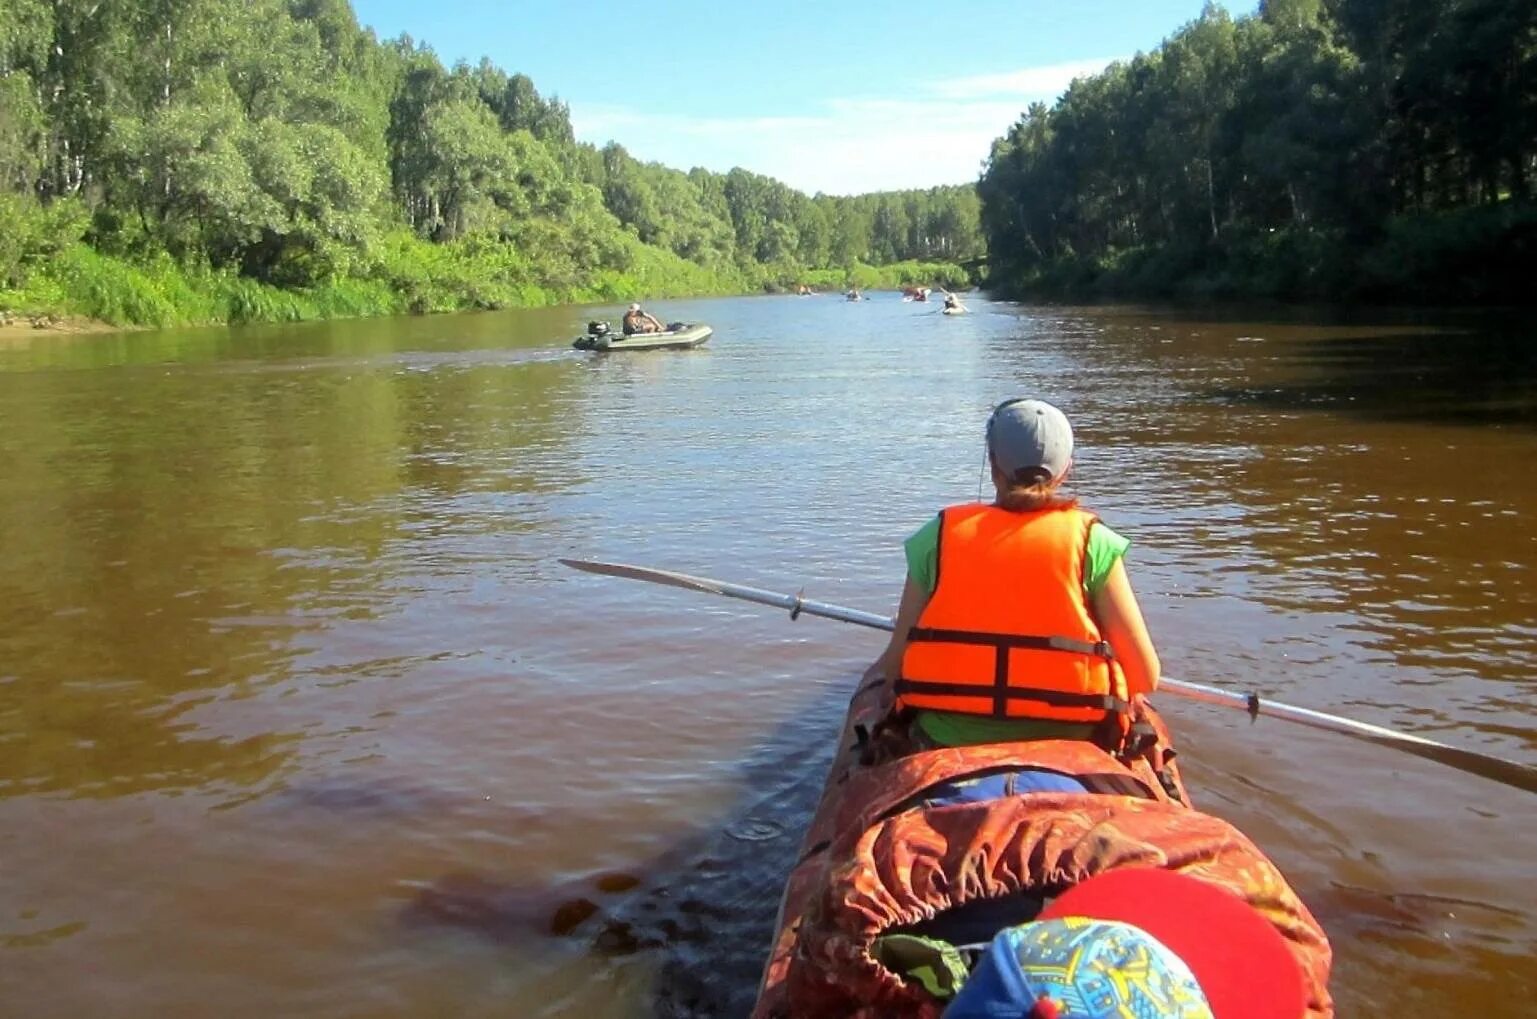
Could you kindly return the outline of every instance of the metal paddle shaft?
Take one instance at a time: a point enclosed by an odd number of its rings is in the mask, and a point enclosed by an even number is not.
[[[1364,722],[1266,699],[1255,693],[1245,694],[1163,677],[1158,690],[1214,705],[1242,710],[1254,717],[1264,715],[1326,731],[1345,734],[1433,761],[1519,789],[1537,794],[1537,768]],[[794,620],[804,613],[891,632],[894,624],[889,617],[792,595],[675,572],[625,564],[563,558],[558,561],[574,569],[703,592],[786,609]]]

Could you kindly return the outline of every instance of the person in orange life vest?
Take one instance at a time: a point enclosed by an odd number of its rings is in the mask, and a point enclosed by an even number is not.
[[[890,642],[875,667],[891,685],[897,708],[913,711],[911,734],[923,745],[954,746],[1036,739],[1104,739],[1105,724],[1123,716],[1133,699],[1157,689],[1161,666],[1122,561],[1128,542],[1060,491],[1072,461],[1072,428],[1062,411],[1043,401],[1017,398],[998,405],[987,422],[987,446],[996,498],[993,503],[951,506],[913,534],[904,545],[909,568]]]

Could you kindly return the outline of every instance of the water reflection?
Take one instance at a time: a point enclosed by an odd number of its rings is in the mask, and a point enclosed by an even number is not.
[[[400,664],[332,660],[326,648],[337,628],[391,616],[446,574],[471,572],[501,535],[538,527],[547,494],[581,480],[580,471],[548,469],[563,460],[572,363],[547,360],[483,364],[468,359],[419,372],[384,363],[366,371],[322,362],[301,375],[181,367],[152,375],[0,372],[5,421],[0,438],[8,491],[0,515],[0,795],[34,791],[109,797],[154,789],[257,786],[280,773],[297,749],[297,731],[243,732],[224,702],[295,690],[341,670],[358,679],[400,672]],[[62,363],[142,363],[165,355],[163,336],[75,344],[59,356]]]
[[[557,886],[517,881],[516,876],[456,871],[414,888],[400,915],[408,929],[464,931],[496,945],[515,948],[539,938],[565,939],[570,950],[562,965],[579,966],[640,958],[656,970],[645,1015],[666,1017],[746,1015],[752,1008],[766,948],[773,938],[774,905],[799,851],[800,828],[821,795],[819,775],[830,765],[840,718],[860,673],[823,677],[816,698],[745,757],[732,781],[738,796],[718,817],[644,861],[634,861],[623,870],[589,873]]]
[[[0,996],[29,1014],[179,1014],[218,1000],[229,1015],[739,1015],[756,986],[782,877],[819,786],[848,685],[880,636],[731,603],[572,576],[557,556],[641,561],[889,613],[901,586],[901,540],[936,508],[977,494],[982,420],[999,399],[1027,392],[1064,405],[1080,431],[1075,483],[1090,505],[1133,539],[1131,570],[1171,675],[1244,687],[1530,761],[1537,566],[1536,434],[1512,417],[1469,417],[1437,394],[1442,337],[1472,335],[1474,324],[1176,313],[1138,309],[1011,308],[978,300],[962,320],[923,315],[891,296],[863,303],[773,298],[667,304],[666,318],[709,320],[717,336],[700,352],[588,358],[567,345],[597,308],[75,340],[0,351],[0,844],[13,880],[0,889]],[[1438,1005],[1501,1015],[1496,986],[1536,991],[1537,904],[1529,891],[1530,805],[1451,770],[1326,736],[1169,703],[1199,804],[1237,823],[1273,856],[1336,935],[1341,1011]],[[1506,404],[1530,373],[1512,352],[1466,398]],[[1394,389],[1426,396],[1432,415],[1394,414]],[[1426,375],[1375,376],[1423,357]]]
[[[1537,546],[1537,490],[1532,487],[1537,454],[1524,423],[1537,409],[1537,354],[1508,323],[1402,324],[1389,331],[1367,325],[1208,316],[1194,321],[1134,309],[1060,324],[999,341],[1001,358],[1020,378],[1033,381],[1047,366],[1054,392],[1083,423],[1075,475],[1094,507],[1134,536],[1133,575],[1164,598],[1149,608],[1156,619],[1173,621],[1175,665],[1184,675],[1219,681],[1238,670],[1249,684],[1326,708],[1361,709],[1376,721],[1455,736],[1514,757],[1537,747],[1529,712],[1511,720],[1503,706],[1537,674],[1537,597],[1530,549]],[[1221,629],[1198,625],[1199,615],[1222,618]],[[1472,719],[1504,715],[1493,727]]]
[[[1299,378],[1274,385],[1214,390],[1214,398],[1275,409],[1324,408],[1351,416],[1421,424],[1537,426],[1537,350],[1528,325],[1487,319],[1470,328],[1429,328],[1362,335],[1331,336],[1327,327],[1293,347],[1287,361],[1306,369]],[[1454,481],[1454,470],[1428,476],[1426,481]]]
[[[1489,681],[1526,685],[1537,668],[1537,594],[1530,557],[1521,552],[1537,539],[1530,475],[1518,466],[1537,463],[1522,433],[1496,428],[1460,428],[1432,437],[1415,433],[1436,424],[1528,424],[1537,419],[1537,354],[1514,333],[1424,332],[1362,337],[1313,336],[1292,341],[1274,369],[1248,372],[1251,388],[1218,387],[1203,394],[1222,408],[1253,401],[1286,418],[1250,436],[1256,454],[1227,472],[1211,496],[1245,508],[1231,535],[1260,553],[1244,563],[1250,574],[1269,578],[1258,594],[1269,604],[1294,613],[1336,613],[1351,638],[1347,668],[1388,661],[1396,667],[1368,686],[1358,671],[1350,680],[1348,703],[1392,710],[1397,703],[1421,703],[1412,725],[1431,730],[1448,728],[1465,710],[1445,712],[1443,706],[1502,713],[1503,694]],[[1537,730],[1527,721],[1497,729],[1527,751],[1537,745]],[[1342,411],[1355,423],[1343,431],[1331,418],[1311,418],[1318,410]],[[1434,698],[1407,694],[1401,687],[1431,684],[1440,689]],[[1337,640],[1316,650],[1339,660]]]

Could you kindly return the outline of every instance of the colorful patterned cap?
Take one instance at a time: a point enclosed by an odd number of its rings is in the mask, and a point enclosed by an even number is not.
[[[1129,924],[1076,917],[1026,923],[1000,931],[963,987],[943,1015],[949,1019],[1213,1019],[1212,1009],[1190,969],[1177,955],[1144,931]]]
[[[1162,943],[1194,973],[1217,1019],[1296,1019],[1307,1010],[1308,997],[1302,971],[1287,942],[1271,920],[1230,889],[1186,874],[1160,868],[1132,867],[1103,872],[1067,890],[1040,913],[1039,920],[1084,916],[1130,924]]]

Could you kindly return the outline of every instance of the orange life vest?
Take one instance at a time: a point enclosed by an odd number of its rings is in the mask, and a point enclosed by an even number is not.
[[[1087,604],[1083,588],[1089,531],[1097,517],[1074,507],[1019,513],[973,503],[941,511],[936,588],[909,636],[896,691],[900,707],[999,717],[1091,723],[1128,709],[1125,679]]]

